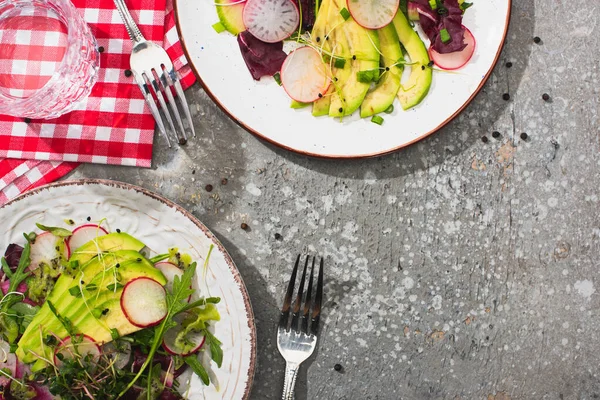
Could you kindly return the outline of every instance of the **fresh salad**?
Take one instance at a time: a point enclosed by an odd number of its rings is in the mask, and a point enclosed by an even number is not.
[[[411,109],[420,103],[430,91],[433,70],[455,70],[464,66],[471,58],[475,49],[475,38],[463,24],[463,15],[472,4],[462,0],[214,0],[219,21],[212,26],[219,33],[226,31],[236,36],[244,60],[253,78],[258,81],[264,76],[272,76],[283,88],[292,100],[291,108],[312,107],[312,115],[317,116],[345,117],[360,109],[360,116],[380,125],[385,121],[380,114],[393,112],[396,96],[403,110]],[[282,49],[285,40],[295,42],[295,49],[288,54]],[[417,22],[427,37],[424,41],[414,29]]]
[[[202,297],[192,283],[207,270],[211,247],[202,266],[198,267],[190,256],[171,247],[166,254],[155,254],[139,240],[124,231],[109,232],[102,224],[87,223],[71,229],[37,224],[36,232],[25,233],[22,242],[9,244],[1,260],[0,283],[3,296],[0,304],[0,399],[132,399],[185,399],[185,383],[177,380],[188,367],[206,384],[210,385],[210,363],[220,367],[223,359],[221,343],[214,334],[214,326],[221,319],[216,305],[221,300],[217,297]],[[69,219],[65,224],[75,226],[75,222]]]

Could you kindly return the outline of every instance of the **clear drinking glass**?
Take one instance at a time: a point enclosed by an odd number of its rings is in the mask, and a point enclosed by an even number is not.
[[[22,117],[49,119],[57,117],[72,110],[89,95],[96,81],[99,67],[99,54],[96,41],[87,24],[70,0],[0,0],[0,114]]]

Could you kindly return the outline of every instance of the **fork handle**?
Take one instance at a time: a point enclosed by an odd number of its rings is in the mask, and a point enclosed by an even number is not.
[[[122,19],[126,27],[128,33],[132,41],[136,43],[143,42],[145,41],[145,39],[134,20],[124,0],[113,0]]]
[[[300,364],[296,363],[287,362],[286,366],[283,391],[282,400],[294,400],[294,390],[299,369]]]

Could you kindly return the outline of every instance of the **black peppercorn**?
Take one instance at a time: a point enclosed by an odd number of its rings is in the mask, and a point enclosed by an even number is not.
[[[339,363],[334,365],[334,370],[339,372],[343,369],[341,365]]]
[[[316,37],[316,41],[317,43],[320,42],[320,37]]]
[[[500,132],[496,131],[495,130],[492,134],[492,137],[495,138],[499,138],[500,136]]]
[[[513,64],[512,62],[508,62],[505,64],[506,68],[510,68],[514,65]]]
[[[354,60],[356,60],[356,55],[353,55],[352,58]]]
[[[180,138],[178,142],[180,146],[181,145],[186,145],[187,143],[187,139],[183,138]]]
[[[274,237],[275,237],[276,240],[282,240],[282,235],[279,233],[275,233]]]
[[[23,121],[28,124],[31,123],[32,120],[29,118],[24,118]]]
[[[89,215],[87,218],[87,221],[91,221],[91,217]]]
[[[524,132],[520,134],[520,138],[523,140],[527,140],[528,138],[528,134]]]
[[[105,49],[104,48],[103,46],[99,46],[98,49],[99,53],[103,53]]]
[[[421,67],[422,70],[425,70],[425,66],[423,64]]]
[[[222,186],[223,185],[227,185],[228,181],[228,180],[227,178],[223,178],[221,181]]]
[[[207,184],[205,187],[205,189],[207,192],[211,192],[213,190],[213,186],[211,184]]]
[[[548,101],[550,100],[550,95],[546,93],[545,92],[542,96],[542,99],[547,102]]]
[[[503,99],[503,100],[507,101],[510,100],[510,95],[508,93],[504,93],[502,97]]]
[[[132,75],[132,71],[128,69],[127,68],[124,72],[124,74],[126,77],[130,77]]]
[[[391,69],[388,67],[386,67],[386,71],[389,71]]]
[[[242,228],[240,229],[247,230],[248,230],[249,226],[245,223],[241,223],[240,227]]]
[[[320,93],[318,93],[318,97],[321,98],[324,96]]]
[[[339,112],[342,113],[343,112],[343,108],[339,108]]]
[[[121,233],[121,230],[120,229],[116,229],[117,234],[118,233]]]
[[[536,36],[536,37],[533,38],[534,43],[538,44],[541,43],[541,38]]]
[[[488,138],[487,136],[483,136],[481,139],[483,143],[487,143],[488,142]]]

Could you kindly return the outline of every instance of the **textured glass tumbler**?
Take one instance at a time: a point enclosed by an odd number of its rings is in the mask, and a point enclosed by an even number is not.
[[[57,117],[75,109],[90,93],[97,79],[99,64],[99,54],[96,41],[87,24],[70,0],[0,0],[0,115],[46,119]]]

